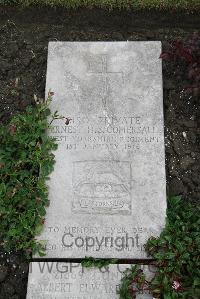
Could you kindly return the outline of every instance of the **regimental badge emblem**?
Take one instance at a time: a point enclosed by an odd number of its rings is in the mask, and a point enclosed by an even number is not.
[[[73,164],[73,194],[72,211],[75,213],[104,214],[119,214],[126,215],[131,214],[131,166],[130,162],[112,161],[75,161]]]

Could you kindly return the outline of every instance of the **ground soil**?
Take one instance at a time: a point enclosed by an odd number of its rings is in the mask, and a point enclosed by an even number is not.
[[[61,9],[28,9],[24,10],[0,7],[0,105],[1,121],[5,122],[14,114],[24,110],[27,105],[34,104],[34,94],[40,97],[44,97],[48,41],[64,40],[75,41],[87,41],[158,40],[162,40],[164,50],[168,42],[178,37],[184,38],[199,28],[199,15],[195,14],[172,13],[153,12],[155,11],[146,12],[116,11],[108,12],[98,9],[89,10],[81,9],[74,11],[69,11]],[[168,195],[183,195],[184,200],[197,201],[200,197],[200,186],[199,182],[200,172],[200,99],[192,94],[186,94],[182,92],[186,81],[180,76],[174,75],[174,69],[167,63],[163,63],[164,95],[165,130],[166,158],[167,188]],[[6,253],[0,248],[0,299],[25,299],[27,279],[28,263],[22,258],[21,254]],[[16,83],[18,85],[17,92],[15,87]]]

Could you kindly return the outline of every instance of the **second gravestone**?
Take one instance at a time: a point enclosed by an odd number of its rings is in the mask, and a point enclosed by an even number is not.
[[[161,50],[161,42],[50,42],[49,47],[46,93],[51,89],[55,94],[51,106],[52,111],[58,110],[59,114],[71,119],[68,126],[63,119],[55,121],[49,134],[56,139],[59,144],[58,149],[55,153],[56,157],[55,169],[51,176],[49,183],[49,192],[50,206],[47,211],[45,227],[40,239],[47,240],[47,258],[83,258],[87,256],[106,258],[147,258],[143,246],[149,237],[159,235],[165,223],[166,204],[165,183],[165,167],[163,121],[162,68],[159,58]]]

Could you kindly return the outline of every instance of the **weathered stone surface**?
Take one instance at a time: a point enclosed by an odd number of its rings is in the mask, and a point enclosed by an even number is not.
[[[117,293],[124,270],[130,267],[130,265],[111,265],[101,269],[93,268],[83,268],[79,263],[39,262],[30,264],[30,269],[27,293],[27,299],[103,299],[117,299],[120,297]],[[154,270],[151,266],[143,265],[141,267],[146,275],[148,281],[153,277],[155,269]],[[137,294],[137,299],[151,299],[152,295],[147,290]],[[144,288],[148,288],[148,284],[147,286]]]
[[[143,246],[148,238],[159,234],[164,225],[166,208],[164,140],[163,129],[162,67],[159,57],[161,50],[161,42],[50,42],[49,47],[46,92],[51,89],[55,94],[51,107],[52,111],[58,110],[60,115],[72,118],[68,126],[63,119],[56,120],[49,134],[57,139],[60,148],[55,152],[56,158],[56,165],[49,182],[49,190],[50,206],[47,212],[45,227],[40,239],[47,240],[47,257],[68,258],[89,256],[107,258],[146,258]]]

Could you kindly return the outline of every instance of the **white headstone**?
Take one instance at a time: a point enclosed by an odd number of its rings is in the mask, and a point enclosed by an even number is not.
[[[83,268],[80,264],[76,263],[50,262],[35,262],[30,264],[29,276],[27,294],[27,299],[101,299],[119,299],[118,291],[125,269],[130,268],[130,265],[112,265],[101,268],[103,269],[91,268]],[[153,299],[148,289],[148,285],[146,285],[143,290],[138,290],[136,299]],[[141,267],[146,275],[147,280],[151,280],[154,274],[155,269],[151,268],[151,266],[143,265]]]
[[[47,258],[81,258],[88,256],[107,258],[147,258],[143,246],[149,237],[159,235],[165,223],[166,201],[165,164],[163,118],[162,63],[159,58],[161,51],[161,42],[49,42],[49,48],[47,74],[46,93],[50,90],[55,94],[51,106],[52,111],[58,110],[60,115],[71,118],[70,125],[66,125],[64,120],[56,120],[49,134],[57,139],[59,146],[55,153],[56,159],[55,169],[51,175],[49,183],[49,191],[50,207],[48,207],[44,231],[38,239],[47,240]]]

